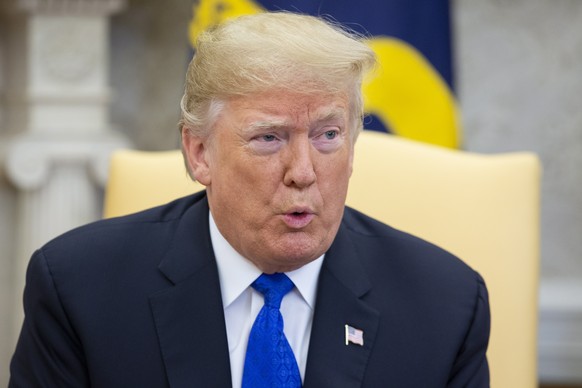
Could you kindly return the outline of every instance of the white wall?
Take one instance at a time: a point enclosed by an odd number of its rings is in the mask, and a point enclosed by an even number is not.
[[[185,71],[190,58],[190,51],[187,36],[187,26],[193,4],[192,0],[174,0],[171,8],[165,4],[152,0],[131,1],[129,10],[114,16],[112,21],[111,76],[114,91],[111,115],[112,121],[133,140],[137,148],[149,150],[174,149],[178,147],[179,141],[177,123],[179,119],[179,104],[183,91]]]
[[[12,278],[13,268],[13,242],[15,238],[15,230],[14,223],[16,219],[15,208],[16,199],[15,192],[5,179],[2,170],[2,160],[3,150],[6,145],[6,140],[1,137],[7,131],[5,127],[5,117],[3,107],[3,94],[5,87],[5,57],[4,53],[5,35],[2,21],[0,19],[0,386],[6,386],[8,378],[8,365],[10,357],[10,351],[13,347],[15,342],[13,335],[12,319],[9,312],[13,311],[15,296]]]
[[[6,386],[8,378],[8,366],[11,353],[15,343],[13,323],[13,320],[9,313],[13,310],[14,301],[17,297],[16,292],[22,293],[22,290],[18,291],[14,289],[13,284],[14,284],[12,275],[14,271],[13,264],[14,252],[12,243],[15,239],[16,201],[15,191],[7,183],[0,172],[0,386]]]

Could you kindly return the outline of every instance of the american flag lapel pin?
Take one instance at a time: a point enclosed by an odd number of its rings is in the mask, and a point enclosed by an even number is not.
[[[363,335],[363,331],[346,324],[345,327],[345,343],[346,347],[350,343],[356,344],[362,346],[364,345]]]

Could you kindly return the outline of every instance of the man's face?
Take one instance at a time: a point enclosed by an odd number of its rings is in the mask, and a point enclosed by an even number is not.
[[[210,140],[183,139],[195,178],[206,185],[211,212],[221,233],[237,251],[266,273],[289,271],[298,268],[322,255],[331,245],[341,222],[349,180],[352,171],[353,147],[350,137],[348,101],[345,95],[305,95],[279,91],[234,98],[228,101],[214,128]]]

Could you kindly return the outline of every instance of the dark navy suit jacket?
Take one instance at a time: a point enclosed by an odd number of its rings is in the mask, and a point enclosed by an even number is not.
[[[207,197],[201,193],[130,216],[101,221],[73,230],[50,242],[34,254],[29,265],[24,301],[26,319],[11,365],[10,387],[137,387],[231,387],[229,355],[217,268],[209,234]],[[485,356],[489,332],[489,310],[486,287],[479,275],[452,255],[426,242],[391,228],[347,207],[337,237],[327,253],[321,270],[304,383],[304,388],[383,387],[489,387],[488,365]],[[345,324],[363,331],[364,345],[345,344]]]

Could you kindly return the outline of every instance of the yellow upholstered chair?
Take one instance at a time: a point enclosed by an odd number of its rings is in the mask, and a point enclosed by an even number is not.
[[[360,137],[356,146],[354,168],[347,200],[348,204],[388,224],[420,236],[453,252],[482,274],[488,285],[492,314],[492,331],[488,356],[490,364],[492,388],[537,388],[536,347],[539,262],[539,203],[540,167],[537,157],[530,153],[514,153],[494,155],[482,155],[431,146],[387,135],[365,131]],[[121,215],[166,202],[203,188],[190,181],[184,169],[180,151],[153,153],[120,150],[112,159],[105,203],[105,217]]]

